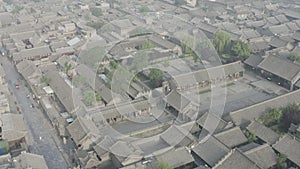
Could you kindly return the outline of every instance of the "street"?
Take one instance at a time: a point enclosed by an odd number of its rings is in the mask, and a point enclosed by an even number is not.
[[[11,102],[12,106],[18,106],[18,108],[23,115],[25,123],[28,127],[29,137],[28,143],[29,147],[29,152],[41,155],[43,155],[45,159],[49,169],[65,169],[69,168],[68,162],[66,155],[61,147],[65,147],[62,144],[61,139],[57,136],[55,128],[51,124],[42,112],[42,111],[37,108],[37,104],[31,99],[33,98],[26,96],[30,93],[27,87],[25,87],[25,83],[22,79],[12,63],[5,57],[1,57],[0,61],[6,74],[6,81],[8,82],[8,86],[9,90],[14,96],[15,101],[17,105]],[[19,89],[16,89],[15,83],[20,83]],[[34,107],[31,107],[33,103]]]

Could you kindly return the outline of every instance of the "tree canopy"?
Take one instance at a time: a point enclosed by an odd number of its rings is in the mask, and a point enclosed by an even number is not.
[[[283,115],[283,111],[281,109],[275,108],[267,112],[263,118],[264,123],[265,125],[269,125],[280,122],[281,119]]]
[[[252,132],[248,131],[245,133],[245,135],[247,138],[249,142],[253,142],[257,140],[256,134]]]
[[[44,76],[43,75],[40,79],[40,82],[48,86],[51,81],[51,79]]]
[[[151,11],[147,6],[143,6],[138,10],[143,13],[144,12],[150,12]]]
[[[213,43],[215,48],[219,53],[223,53],[229,50],[229,49],[231,45],[231,37],[228,33],[218,30],[215,34],[215,36],[213,40]]]
[[[147,49],[151,49],[155,47],[155,46],[151,41],[147,40],[142,44],[141,49],[146,50]]]
[[[240,41],[234,41],[232,46],[231,50],[233,54],[241,59],[247,59],[250,55],[250,44],[248,43],[243,42],[239,40]]]
[[[277,168],[280,169],[286,169],[287,167],[287,161],[286,163],[287,158],[286,155],[282,154],[280,154],[277,160]]]
[[[84,99],[83,102],[88,106],[92,105],[94,103],[95,99],[95,94],[93,90],[89,89],[90,90],[86,90],[83,94]]]
[[[168,163],[162,162],[161,161],[157,163],[158,167],[158,169],[173,169]]]
[[[161,70],[157,69],[151,69],[149,75],[150,82],[153,87],[158,87],[160,84],[162,80],[163,76],[163,72]]]
[[[292,61],[298,61],[299,59],[299,57],[296,53],[292,52],[291,54],[290,52],[289,59]]]

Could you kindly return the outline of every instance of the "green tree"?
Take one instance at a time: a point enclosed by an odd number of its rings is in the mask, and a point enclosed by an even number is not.
[[[44,76],[43,75],[40,79],[40,82],[48,86],[51,81],[51,79]]]
[[[83,102],[88,106],[92,105],[94,103],[95,99],[95,94],[93,90],[89,89],[90,90],[86,90],[83,94],[84,99]]]
[[[276,108],[272,109],[266,113],[265,117],[263,119],[265,125],[269,125],[275,123],[279,123],[283,115],[283,113],[282,109],[281,109]]]
[[[239,57],[241,59],[247,59],[250,55],[250,47],[249,43],[245,43],[241,41],[234,41],[232,46],[231,51],[234,55]]]
[[[252,132],[248,131],[246,131],[245,135],[247,138],[249,142],[253,142],[257,140],[256,134]]]
[[[290,52],[289,59],[292,61],[298,61],[299,59],[299,57],[296,53],[292,52],[291,54]]]
[[[70,63],[66,62],[65,61],[65,65],[64,63],[66,73],[70,72],[68,71],[71,70],[72,66]]]
[[[158,169],[173,169],[173,167],[171,167],[168,163],[162,162],[161,161],[157,163]]]
[[[288,131],[289,127],[290,127],[291,123],[296,124],[300,124],[300,107],[296,104],[292,104],[282,109],[283,113],[282,120],[281,118],[280,126],[284,131]]]
[[[181,40],[181,45],[183,49],[184,53],[189,54],[193,53],[193,50],[192,49],[194,48],[195,42],[193,38],[194,37],[188,36],[187,36],[182,39]]]
[[[159,86],[162,80],[163,76],[163,72],[161,70],[157,69],[151,69],[149,75],[150,82],[153,87],[155,87]]]
[[[99,93],[95,93],[96,101],[98,102],[102,100],[102,98],[100,94]]]
[[[277,160],[277,168],[280,169],[286,169],[287,167],[287,161],[286,163],[287,158],[286,155],[282,154],[280,154]]]
[[[146,12],[150,12],[151,11],[147,6],[143,6],[138,10],[143,13]]]
[[[219,30],[215,33],[213,41],[213,44],[215,48],[219,53],[223,53],[229,50],[229,49],[231,45],[231,36],[227,33]]]
[[[155,46],[151,41],[147,40],[142,44],[141,49],[146,50],[147,49],[151,49],[155,47]]]
[[[110,69],[114,70],[118,68],[119,65],[118,64],[116,61],[112,61],[109,63]]]

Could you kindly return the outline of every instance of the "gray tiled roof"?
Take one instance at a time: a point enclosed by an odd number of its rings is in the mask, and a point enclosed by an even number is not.
[[[185,110],[186,107],[191,104],[190,100],[189,100],[184,96],[179,93],[175,90],[172,90],[171,93],[169,93],[166,97],[166,102],[178,111],[182,111]]]
[[[195,146],[192,150],[193,152],[203,160],[210,166],[213,166],[217,164],[224,156],[230,152],[230,149],[213,136],[210,136],[210,135],[201,140],[200,143]]]
[[[45,77],[50,79],[49,85],[53,90],[55,94],[68,112],[71,113],[75,110],[81,105],[79,104],[80,100],[77,95],[74,94],[73,91],[72,87],[68,84],[66,82],[59,74],[59,72],[55,71],[49,71],[45,73]]]
[[[260,68],[278,76],[289,81],[293,81],[293,80],[300,72],[300,66],[291,62],[279,58],[275,56],[269,56],[263,60],[258,66]]]
[[[299,167],[300,167],[300,141],[296,138],[288,133],[281,138],[280,139],[277,143],[272,146],[275,150],[281,153],[286,155],[288,159],[294,163]]]
[[[92,121],[88,119],[80,117],[77,118],[77,119],[70,124],[67,128],[68,132],[70,133],[71,137],[77,145],[80,144],[81,144],[82,139],[89,133],[93,133],[97,134],[98,130]]]
[[[262,168],[269,168],[275,165],[276,165],[277,161],[277,156],[273,149],[267,144],[265,144],[258,147],[252,149],[245,152],[244,153],[245,155]]]
[[[215,137],[227,146],[231,148],[232,148],[245,143],[248,141],[247,139],[239,127],[236,127],[229,129],[225,131],[221,132],[217,134],[215,134]]]
[[[185,147],[181,147],[177,149],[172,149],[169,151],[160,155],[161,156],[155,157],[159,160],[157,161],[162,161],[167,163],[174,168],[180,167],[190,163],[194,161],[193,157],[192,156]]]
[[[258,103],[251,106],[246,107],[233,112],[230,112],[230,116],[233,122],[237,125],[244,125],[242,126],[248,125],[252,120],[257,119],[267,111],[268,109],[273,108],[277,108],[286,106],[290,104],[297,103],[299,102],[300,98],[300,90],[297,90],[277,97],[275,98],[270,99],[263,102]]]
[[[258,166],[246,156],[237,149],[234,149],[233,151],[228,154],[229,155],[225,157],[225,159],[220,162],[217,166],[213,167],[213,169],[249,169],[260,169],[260,167]]]
[[[246,128],[250,131],[256,134],[256,136],[267,143],[271,145],[275,143],[279,138],[280,137],[279,134],[278,134],[271,129],[258,122],[254,121]]]
[[[252,55],[244,61],[244,63],[255,68],[257,68],[257,67],[263,60],[263,58],[261,56],[257,55]]]

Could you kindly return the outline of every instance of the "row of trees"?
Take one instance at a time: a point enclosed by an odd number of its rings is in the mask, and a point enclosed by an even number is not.
[[[243,60],[247,59],[250,55],[250,44],[248,43],[246,43],[240,40],[232,40],[230,35],[228,33],[218,30],[215,34],[215,36],[213,40],[213,44],[219,55],[224,56],[223,59],[228,59],[232,58],[229,56],[232,56],[236,58],[236,59]]]

